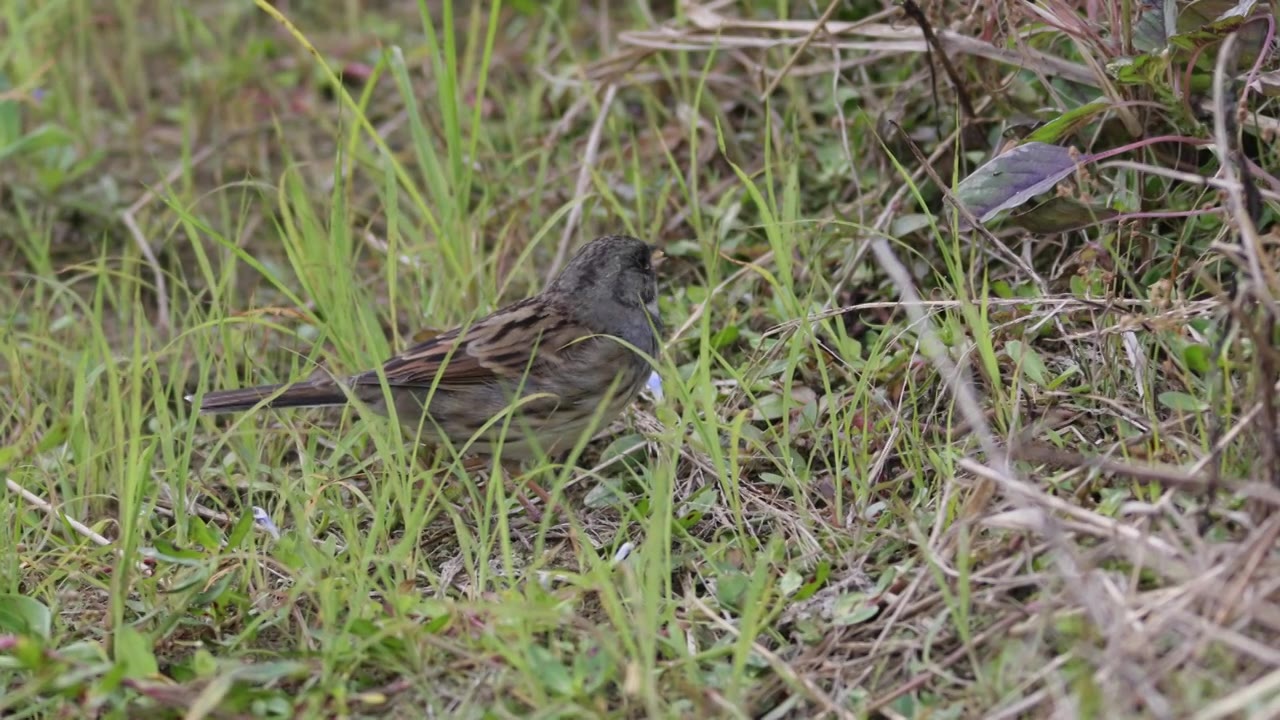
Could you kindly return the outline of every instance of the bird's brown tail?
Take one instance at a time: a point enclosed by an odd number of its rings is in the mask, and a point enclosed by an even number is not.
[[[348,402],[347,395],[336,385],[322,386],[303,384],[292,385],[281,391],[286,385],[277,384],[208,393],[202,397],[199,408],[202,413],[236,412],[248,410],[267,400],[264,407],[275,408],[308,407],[344,405]],[[188,395],[188,400],[194,399]]]

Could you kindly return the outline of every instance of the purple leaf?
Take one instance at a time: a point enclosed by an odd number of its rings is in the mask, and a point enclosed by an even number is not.
[[[956,192],[958,199],[982,222],[986,222],[1002,211],[1021,205],[1034,196],[1049,190],[1075,170],[1076,164],[1069,148],[1029,141],[989,161],[959,183]]]

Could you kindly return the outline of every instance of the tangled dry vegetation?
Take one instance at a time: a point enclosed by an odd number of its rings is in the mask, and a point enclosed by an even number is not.
[[[500,717],[1280,717],[1280,304],[1276,257],[1280,113],[1274,3],[1072,3],[662,2],[461,4],[396,2],[94,5],[47,0],[39,13],[7,0],[0,84],[0,246],[7,268],[0,328],[0,467],[8,486],[0,611],[0,712],[17,717],[88,715]],[[660,368],[664,387],[564,466],[537,467],[564,507],[534,523],[504,493],[438,458],[423,464],[399,451],[386,427],[351,415],[257,413],[231,422],[192,417],[181,396],[219,386],[300,377],[315,363],[345,371],[372,366],[423,326],[444,327],[534,290],[584,237],[621,230],[664,246],[663,311],[672,332]]]

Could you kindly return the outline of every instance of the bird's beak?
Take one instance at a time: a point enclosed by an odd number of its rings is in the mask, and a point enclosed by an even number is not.
[[[652,248],[651,261],[651,265],[656,268],[667,258],[666,254],[659,248]]]

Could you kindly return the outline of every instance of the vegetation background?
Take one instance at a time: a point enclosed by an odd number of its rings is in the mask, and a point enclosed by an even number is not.
[[[1280,453],[1277,432],[1277,90],[1274,3],[1041,0],[1037,2],[589,2],[0,0],[0,475],[0,713],[8,717],[1087,717],[1280,717]],[[385,422],[332,412],[259,412],[233,418],[192,417],[186,393],[371,367],[425,328],[445,328],[537,290],[581,241],[611,231],[638,235],[663,246],[662,310],[671,332],[659,368],[663,389],[569,458],[530,469],[561,506],[535,523],[505,489],[445,458],[416,457]]]

